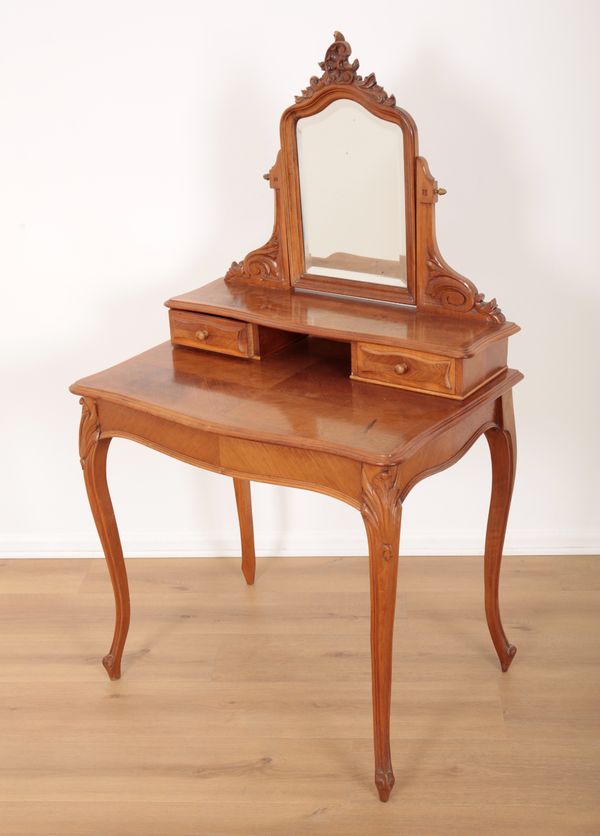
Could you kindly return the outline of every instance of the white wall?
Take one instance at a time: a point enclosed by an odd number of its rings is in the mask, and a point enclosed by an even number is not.
[[[0,551],[7,555],[98,553],[98,544],[85,498],[77,451],[78,402],[67,390],[69,383],[168,338],[165,299],[222,275],[228,264],[268,238],[272,220],[272,194],[260,175],[272,165],[278,144],[278,117],[315,72],[336,27],[346,34],[366,75],[371,70],[418,122],[422,151],[447,194],[439,206],[439,239],[447,260],[493,296],[524,331],[511,339],[511,363],[527,375],[515,392],[521,456],[507,546],[517,552],[600,551],[598,512],[599,271],[597,254],[599,181],[598,58],[599,5],[594,2],[380,2],[376,9],[362,0],[207,4],[180,0],[61,1],[3,0],[0,6],[0,142],[1,420]],[[109,469],[113,495],[127,551],[145,554],[232,554],[238,549],[231,483],[224,477],[206,474],[131,443],[115,441]],[[486,444],[482,439],[459,465],[419,485],[406,503],[404,552],[456,553],[481,550],[490,478]],[[338,502],[299,491],[257,486],[255,492],[257,538],[261,553],[331,554],[366,553],[360,515]]]

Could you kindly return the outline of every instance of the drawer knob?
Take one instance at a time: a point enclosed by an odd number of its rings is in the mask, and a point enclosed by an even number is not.
[[[195,333],[195,337],[200,341],[204,341],[208,338],[209,334],[208,330],[200,330]]]
[[[398,364],[394,367],[395,374],[402,375],[406,373],[408,369],[408,365],[404,362],[402,362]]]

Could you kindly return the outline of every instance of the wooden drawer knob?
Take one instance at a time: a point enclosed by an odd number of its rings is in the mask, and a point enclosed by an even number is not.
[[[202,329],[204,330],[200,330],[195,333],[195,337],[200,341],[204,341],[208,338],[209,334],[208,330]]]
[[[397,364],[394,368],[395,373],[399,375],[402,375],[406,373],[408,369],[408,364],[404,362]]]

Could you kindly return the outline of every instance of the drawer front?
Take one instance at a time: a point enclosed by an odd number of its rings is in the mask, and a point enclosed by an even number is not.
[[[175,344],[243,357],[251,357],[253,352],[253,342],[250,324],[212,315],[181,311],[171,309],[169,313],[171,336],[171,340]]]
[[[426,353],[367,343],[355,343],[353,347],[353,378],[381,383],[387,385],[444,395],[456,398],[455,381],[455,362],[452,358]]]

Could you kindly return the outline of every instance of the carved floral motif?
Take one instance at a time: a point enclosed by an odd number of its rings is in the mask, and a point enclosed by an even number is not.
[[[433,252],[429,252],[427,262],[429,273],[429,278],[426,288],[426,295],[438,301],[440,305],[459,313],[466,313],[473,311],[487,319],[492,320],[499,324],[505,323],[506,319],[494,298],[486,302],[484,294],[480,293],[473,282],[453,271]]]
[[[392,559],[397,551],[397,546],[402,506],[401,501],[401,491],[398,468],[376,469],[373,475],[367,466],[363,466],[362,477],[363,499],[361,511],[370,537],[375,537],[380,541],[384,560],[388,561]]]
[[[99,439],[100,433],[100,427],[95,400],[83,397],[79,401],[82,406],[82,411],[79,434],[79,451],[81,466],[85,468],[88,455]]]
[[[352,85],[361,89],[378,104],[395,108],[396,102],[394,95],[388,95],[382,86],[378,84],[373,72],[364,78],[357,73],[360,64],[356,59],[350,64],[351,47],[344,37],[342,33],[335,31],[334,36],[334,43],[330,45],[326,53],[325,58],[319,65],[323,72],[321,77],[313,76],[310,80],[309,86],[302,91],[301,95],[294,97],[297,103],[311,98],[316,92],[332,84],[347,85]]]

